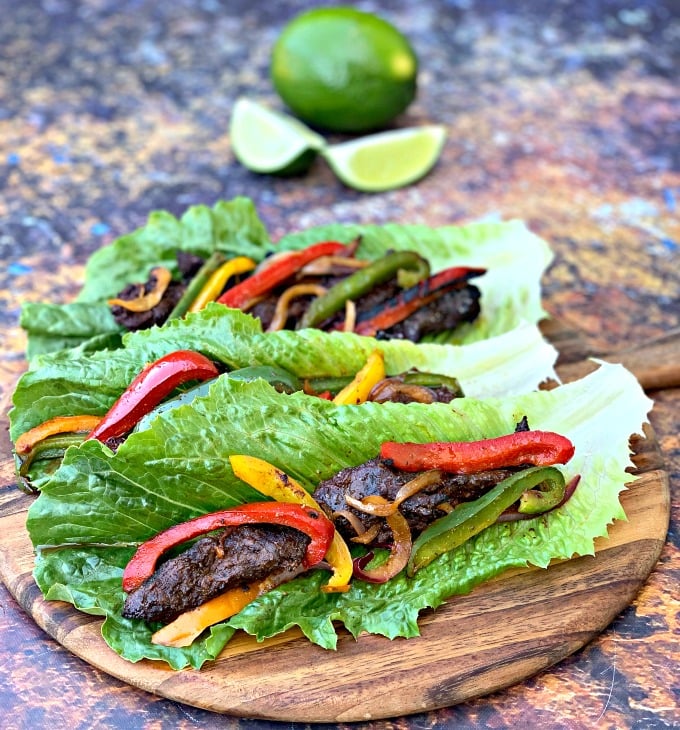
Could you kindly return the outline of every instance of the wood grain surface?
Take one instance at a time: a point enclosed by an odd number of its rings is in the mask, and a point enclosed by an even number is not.
[[[557,563],[546,569],[513,570],[461,597],[454,597],[440,609],[421,614],[421,637],[405,640],[363,635],[356,640],[341,630],[337,652],[324,651],[293,631],[261,643],[241,633],[230,642],[218,660],[198,671],[173,672],[165,664],[145,661],[132,665],[118,656],[102,642],[99,618],[80,613],[68,604],[44,601],[32,578],[33,553],[25,528],[25,515],[32,499],[15,490],[9,451],[0,449],[0,526],[4,539],[0,547],[0,577],[20,604],[44,630],[75,655],[110,674],[147,691],[197,707],[242,717],[307,722],[342,722],[399,716],[444,707],[506,687],[544,670],[580,648],[602,631],[633,599],[655,565],[666,537],[669,517],[669,483],[652,429],[644,437],[632,439],[636,478],[621,498],[629,520],[612,525],[608,538],[597,540],[595,555]],[[574,360],[579,352],[577,336],[549,327],[566,360]],[[658,351],[651,362],[641,358],[641,372],[656,364]],[[559,370],[568,379],[566,363]]]

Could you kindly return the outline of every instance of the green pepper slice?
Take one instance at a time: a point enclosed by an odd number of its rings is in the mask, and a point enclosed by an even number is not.
[[[328,290],[325,295],[315,298],[297,325],[297,329],[317,326],[340,310],[348,300],[354,300],[367,293],[377,286],[398,275],[400,286],[405,288],[412,286],[429,275],[429,263],[417,253],[410,251],[397,251],[389,254],[352,274]]]
[[[407,570],[409,577],[427,565],[440,555],[459,546],[494,523],[503,512],[520,499],[519,512],[535,514],[546,511],[558,505],[564,496],[565,488],[565,478],[560,470],[551,466],[546,467],[532,467],[517,473],[502,481],[479,499],[458,505],[446,516],[434,522],[420,534],[414,542]],[[534,488],[541,486],[539,492]]]

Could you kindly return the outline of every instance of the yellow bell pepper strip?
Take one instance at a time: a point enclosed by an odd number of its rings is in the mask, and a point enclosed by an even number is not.
[[[150,272],[150,277],[155,280],[151,291],[145,294],[143,284],[140,288],[140,294],[136,298],[128,300],[120,298],[108,299],[108,306],[119,306],[129,311],[136,312],[146,312],[154,308],[160,302],[172,279],[172,275],[169,269],[162,267],[153,267]]]
[[[189,308],[188,312],[196,312],[202,310],[210,301],[215,301],[222,292],[225,286],[231,277],[251,271],[256,267],[256,261],[242,255],[224,263],[217,270],[213,272],[204,285]]]
[[[82,431],[89,432],[97,426],[102,421],[102,416],[86,415],[73,415],[56,417],[48,420],[24,433],[18,437],[15,443],[15,452],[20,455],[26,455],[35,447],[37,443],[52,435],[67,433],[73,433]]]
[[[334,397],[333,402],[339,405],[354,405],[364,403],[368,398],[371,391],[375,385],[386,377],[386,375],[383,352],[376,350],[369,355],[366,363],[351,382],[346,386]]]
[[[556,467],[532,467],[514,474],[501,482],[477,500],[461,503],[448,514],[432,523],[422,532],[414,542],[406,573],[410,576],[444,553],[454,549],[496,522],[500,515],[520,499],[519,511],[537,514],[536,510],[547,511],[561,502],[565,492],[565,477]],[[535,488],[541,486],[540,508],[535,496],[524,497],[525,494],[531,495]]]
[[[209,256],[191,280],[178,302],[168,316],[168,320],[184,317],[189,308],[205,285],[212,274],[226,261],[226,256],[217,250]]]
[[[227,590],[226,592],[211,599],[196,608],[185,612],[153,634],[151,640],[154,644],[178,648],[190,646],[193,642],[204,630],[237,614],[256,598],[275,587],[266,579],[258,583],[248,584]]]
[[[246,455],[231,455],[229,459],[235,476],[264,495],[281,502],[292,502],[320,510],[318,503],[298,482],[276,467],[261,459]],[[331,567],[333,574],[328,582],[321,590],[325,592],[347,592],[353,571],[352,558],[345,540],[336,532],[324,559]]]

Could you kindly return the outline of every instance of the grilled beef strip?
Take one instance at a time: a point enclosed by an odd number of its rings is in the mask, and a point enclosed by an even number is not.
[[[171,281],[158,304],[150,310],[143,312],[134,312],[116,304],[110,308],[116,322],[121,326],[130,331],[145,329],[165,322],[184,292],[188,283],[196,274],[203,263],[203,259],[192,254],[182,251],[177,251],[177,258],[178,267],[182,276],[182,281]],[[139,284],[130,283],[115,297],[125,300],[131,300],[136,298],[140,295]],[[153,291],[157,279],[151,274],[148,280],[143,285],[143,295]]]
[[[479,316],[481,309],[479,301],[481,295],[479,289],[470,283],[461,288],[453,290],[444,294],[438,299],[423,307],[392,327],[377,333],[377,339],[405,339],[414,342],[419,342],[427,335],[455,328],[464,323],[472,322]]]
[[[301,572],[305,552],[310,540],[308,536],[295,529],[273,525],[242,525],[202,538],[181,554],[164,562],[138,589],[128,595],[123,610],[123,616],[153,622],[169,623],[186,611],[196,607],[227,590],[269,577],[274,578],[276,583],[282,583]]]
[[[435,301],[415,312],[393,327],[378,333],[378,338],[406,339],[418,343],[425,335],[455,328],[463,323],[474,321],[480,314],[480,290],[474,285],[468,283],[460,287],[445,293]],[[396,297],[403,291],[394,279],[375,287],[369,292],[355,301],[358,321],[375,313],[380,307]],[[291,285],[290,281],[260,301],[249,310],[250,314],[260,319],[264,330],[269,327],[280,295]],[[286,328],[293,329],[308,307],[313,297],[305,296],[291,301]],[[342,325],[346,314],[343,309],[328,321],[320,324],[320,328],[329,331]],[[319,277],[301,280],[294,283],[313,281],[329,288],[340,281],[341,277]]]
[[[372,516],[349,507],[345,500],[347,494],[358,499],[371,495],[378,495],[390,501],[394,500],[400,488],[406,483],[417,477],[418,473],[399,472],[377,457],[361,465],[344,469],[333,477],[321,483],[314,492],[314,497],[329,518],[333,519],[336,529],[349,540],[357,534],[347,519],[335,513],[347,511],[357,516],[367,530],[377,523],[382,527],[373,543],[384,543],[391,540],[392,535],[383,518]],[[469,475],[443,474],[441,481],[424,489],[400,504],[399,510],[407,520],[413,536],[423,531],[427,525],[445,514],[445,510],[462,502],[477,499],[494,486],[514,473],[517,469],[496,469]]]

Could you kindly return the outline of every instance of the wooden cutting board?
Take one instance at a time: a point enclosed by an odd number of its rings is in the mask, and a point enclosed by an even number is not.
[[[32,578],[33,551],[25,529],[26,511],[33,498],[21,494],[14,486],[13,466],[8,444],[0,445],[0,577],[26,612],[66,649],[107,673],[150,692],[200,708],[246,717],[298,722],[344,722],[391,717],[437,709],[504,688],[550,667],[594,638],[631,602],[657,562],[667,532],[670,512],[669,483],[652,429],[644,437],[632,439],[636,479],[621,498],[629,520],[612,525],[608,538],[597,540],[595,555],[553,564],[548,570],[534,569],[511,571],[475,589],[469,596],[451,598],[441,609],[420,614],[421,637],[407,640],[364,635],[355,640],[342,630],[335,653],[313,646],[295,630],[261,643],[241,633],[231,640],[218,660],[199,670],[171,671],[166,664],[146,661],[131,665],[108,648],[100,636],[100,619],[80,613],[67,603],[44,601]],[[668,362],[668,341],[649,347],[647,357],[638,351],[610,359],[628,364],[646,388],[677,385],[677,373],[668,374],[660,363]],[[568,361],[560,369],[566,379],[583,374],[591,366],[573,362],[586,354],[578,337],[552,324],[547,333]],[[677,356],[677,335],[670,344]]]

